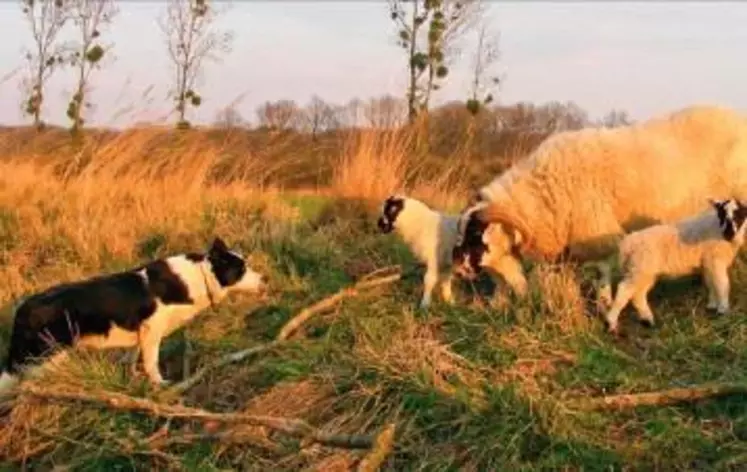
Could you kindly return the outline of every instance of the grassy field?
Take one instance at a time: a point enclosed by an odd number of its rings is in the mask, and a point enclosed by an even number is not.
[[[488,284],[454,286],[460,303],[450,308],[437,301],[428,313],[416,310],[423,270],[395,236],[377,234],[374,213],[386,192],[402,187],[440,208],[460,209],[469,188],[464,175],[454,173],[431,175],[405,152],[409,145],[396,135],[352,138],[329,162],[325,188],[282,190],[268,184],[267,174],[287,172],[259,159],[228,160],[198,139],[170,145],[157,152],[142,144],[155,139],[147,129],[77,148],[29,150],[28,143],[0,143],[0,349],[5,356],[13,302],[23,295],[58,282],[130,267],[154,257],[205,247],[216,234],[250,254],[254,268],[269,275],[274,289],[265,300],[237,295],[163,342],[161,358],[164,377],[176,381],[225,354],[270,342],[293,315],[381,267],[401,266],[403,280],[346,298],[339,306],[306,322],[297,337],[236,364],[216,369],[179,399],[183,405],[221,413],[234,412],[302,419],[327,432],[370,436],[395,423],[394,446],[381,470],[744,470],[747,465],[747,403],[743,396],[679,406],[643,407],[621,411],[587,411],[582,404],[601,395],[641,392],[716,381],[747,382],[747,323],[742,313],[747,297],[740,287],[747,282],[747,264],[740,258],[732,270],[734,314],[716,320],[705,314],[704,292],[697,279],[663,283],[650,295],[659,326],[651,331],[638,326],[629,315],[623,320],[624,339],[606,336],[600,319],[588,318],[570,266],[537,266],[531,272],[531,297],[519,303],[499,296],[491,306],[484,301],[492,289]],[[21,395],[0,421],[0,455],[8,471],[25,465],[36,470],[354,470],[367,451],[319,446],[261,427],[156,417]],[[77,355],[64,371],[52,372],[32,383],[53,392],[115,392],[175,403],[150,387],[142,375],[132,377],[120,352],[88,352]]]

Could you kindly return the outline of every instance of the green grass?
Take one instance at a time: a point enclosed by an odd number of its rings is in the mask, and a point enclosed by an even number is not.
[[[396,447],[386,464],[385,470],[743,470],[747,465],[747,400],[737,397],[673,407],[649,407],[619,412],[581,412],[568,409],[568,400],[608,394],[646,391],[711,381],[747,382],[747,321],[742,317],[747,297],[739,288],[747,278],[747,266],[740,258],[733,268],[733,314],[715,320],[704,313],[704,292],[697,279],[661,283],[650,296],[658,327],[643,329],[626,310],[622,323],[627,336],[619,340],[607,336],[599,319],[589,319],[577,330],[562,329],[564,320],[546,313],[535,299],[493,309],[473,304],[471,286],[457,282],[458,305],[450,307],[438,302],[426,313],[417,310],[422,271],[396,236],[378,234],[356,204],[306,197],[287,200],[300,209],[301,221],[281,230],[262,227],[260,213],[238,208],[208,209],[203,222],[206,237],[215,226],[214,211],[231,211],[243,220],[245,239],[238,242],[273,280],[274,291],[267,302],[237,296],[184,329],[193,346],[192,368],[224,354],[272,340],[284,323],[302,308],[342,288],[372,269],[400,263],[407,273],[402,282],[345,300],[336,311],[314,318],[304,326],[302,339],[215,372],[186,395],[184,403],[216,411],[244,411],[298,417],[327,430],[353,434],[374,433],[390,421],[397,422]],[[299,441],[275,434],[237,435],[237,443],[210,440],[166,445],[154,453],[145,441],[165,423],[145,416],[71,406],[53,408],[25,404],[31,443],[51,442],[25,463],[46,470],[56,463],[77,470],[141,470],[179,465],[185,470],[301,470],[347,454],[341,450],[303,448]],[[87,388],[95,385],[139,395],[156,395],[141,379],[131,379],[126,367],[99,361],[113,356],[107,353],[90,353],[80,365]],[[142,240],[137,252],[143,259],[190,247],[165,228]],[[180,379],[184,349],[178,332],[162,344],[163,372],[168,379]],[[169,428],[174,438],[199,430],[199,423],[173,421]],[[7,346],[9,316],[2,316],[2,350]],[[22,436],[16,431],[14,441],[2,452],[17,454]],[[107,261],[107,271],[138,261]],[[3,217],[3,232],[13,227],[12,219]],[[556,362],[562,352],[572,361]]]

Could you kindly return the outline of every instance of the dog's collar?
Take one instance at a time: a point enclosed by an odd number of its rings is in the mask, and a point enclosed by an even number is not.
[[[215,297],[210,284],[208,276],[205,271],[206,263],[200,264],[200,268],[203,278],[203,280],[208,298],[210,303],[211,308],[215,308],[216,302]]]

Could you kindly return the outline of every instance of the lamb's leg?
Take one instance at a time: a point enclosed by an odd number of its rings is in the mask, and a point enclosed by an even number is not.
[[[636,287],[632,280],[626,278],[619,283],[617,290],[617,292],[611,307],[606,314],[605,319],[609,333],[617,333],[618,329],[618,323],[619,315],[628,303],[634,296],[636,292]]]
[[[452,288],[452,282],[453,276],[451,272],[447,273],[443,273],[440,278],[441,282],[441,294],[444,301],[450,305],[454,303]]]
[[[144,369],[151,382],[156,385],[162,386],[167,385],[160,372],[159,365],[159,355],[160,343],[163,336],[163,325],[157,321],[165,315],[156,313],[152,319],[145,322],[141,327],[139,331],[139,336],[140,348],[142,355]]]
[[[432,298],[432,293],[437,283],[439,278],[438,271],[432,267],[428,266],[425,274],[423,283],[424,287],[423,295],[421,300],[420,307],[422,309],[427,309],[430,305]]]
[[[647,300],[647,294],[653,286],[655,281],[654,279],[647,279],[645,280],[638,280],[636,286],[636,291],[633,297],[632,302],[638,314],[639,319],[641,323],[648,327],[654,327],[654,316]]]

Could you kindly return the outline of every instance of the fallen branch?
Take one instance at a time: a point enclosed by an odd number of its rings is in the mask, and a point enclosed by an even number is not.
[[[355,295],[359,290],[368,289],[393,282],[401,278],[401,272],[373,279],[372,275],[392,270],[400,270],[398,266],[394,266],[376,270],[365,276],[353,286],[342,290],[306,308],[284,325],[275,341],[226,355],[198,370],[195,374],[168,388],[165,394],[182,394],[195,386],[211,371],[231,364],[240,362],[253,355],[271,350],[284,341],[305,322],[316,314],[333,307],[347,296]]]
[[[374,472],[378,470],[391,452],[394,443],[395,423],[391,423],[375,438],[375,444],[371,451],[360,462],[357,469],[358,472]]]
[[[191,376],[176,384],[170,387],[166,391],[167,394],[180,394],[185,392],[192,388],[196,385],[211,371],[231,364],[240,362],[252,355],[268,351],[274,348],[279,344],[276,340],[272,342],[256,346],[226,355],[200,369]]]
[[[696,401],[709,398],[714,398],[738,394],[747,394],[747,384],[732,384],[708,384],[699,386],[676,388],[665,391],[615,395],[589,399],[580,399],[571,403],[574,408],[585,410],[600,410],[634,408],[641,406],[665,406],[679,403]]]
[[[139,398],[114,392],[105,392],[95,393],[51,391],[34,385],[23,385],[19,393],[47,401],[77,403],[90,406],[107,408],[122,411],[147,413],[152,416],[164,418],[176,418],[235,424],[239,423],[266,427],[296,437],[327,446],[351,449],[360,449],[371,448],[375,442],[368,436],[341,435],[325,433],[301,420],[270,416],[235,413],[215,413],[200,409],[177,405],[168,405],[154,402],[145,398]]]
[[[347,297],[356,295],[362,290],[369,289],[394,282],[400,279],[402,275],[401,273],[394,274],[373,279],[364,278],[350,287],[345,288],[330,296],[323,299],[304,309],[284,325],[277,337],[276,340],[285,340],[299,328],[304,323],[317,314],[332,308]],[[382,272],[380,269],[375,272]]]

